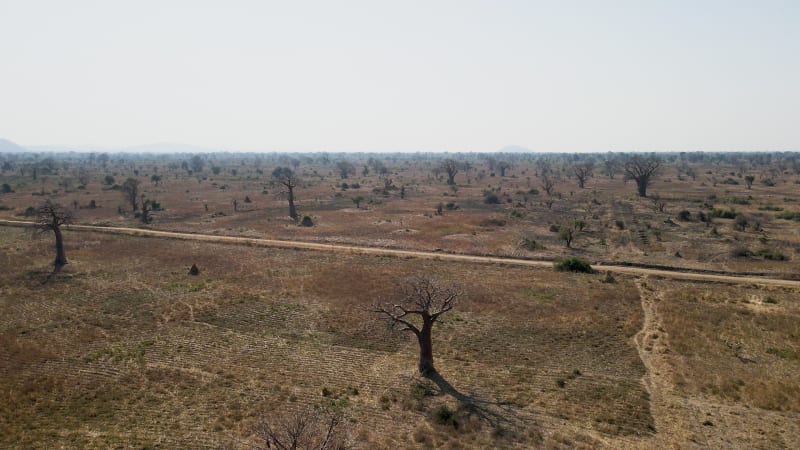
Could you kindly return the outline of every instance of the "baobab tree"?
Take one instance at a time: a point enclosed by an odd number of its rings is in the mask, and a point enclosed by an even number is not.
[[[55,234],[55,238],[56,256],[54,262],[54,273],[60,271],[63,266],[67,264],[67,259],[65,255],[61,226],[72,222],[73,218],[70,212],[59,204],[55,203],[48,199],[37,209],[37,214],[35,224],[36,228],[39,233],[47,233],[51,231]]]
[[[446,173],[448,178],[446,183],[449,185],[456,185],[455,177],[460,170],[464,167],[464,163],[451,159],[444,159],[437,168],[437,171],[442,171]]]
[[[289,207],[289,215],[294,221],[298,221],[298,215],[294,201],[294,189],[298,184],[299,180],[296,174],[288,167],[278,167],[271,173],[274,181],[284,186],[286,190],[282,193],[287,196]]]
[[[634,180],[637,184],[638,193],[640,197],[647,197],[646,192],[647,188],[651,182],[652,177],[656,174],[661,165],[661,160],[653,156],[646,158],[636,155],[626,161],[624,165],[624,169],[626,177]]]
[[[395,303],[385,303],[376,305],[373,309],[374,312],[382,315],[392,329],[411,332],[416,336],[419,346],[419,353],[418,370],[421,375],[429,375],[435,373],[432,340],[432,329],[438,318],[455,307],[463,293],[460,289],[454,286],[444,285],[435,280],[425,277],[416,277],[402,284],[399,289],[399,300]]]
[[[579,188],[584,189],[585,185],[587,179],[592,176],[592,172],[594,167],[594,162],[585,162],[583,163],[577,164],[572,167],[572,173],[574,174],[578,181]]]
[[[121,191],[127,202],[129,202],[134,212],[138,211],[138,204],[140,181],[134,178],[128,178],[121,186],[122,190]]]

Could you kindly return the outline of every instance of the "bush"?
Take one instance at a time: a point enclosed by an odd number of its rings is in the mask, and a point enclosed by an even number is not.
[[[778,213],[776,217],[780,219],[799,221],[800,221],[800,212],[796,212],[786,211],[784,212]]]
[[[499,204],[501,203],[499,197],[494,193],[488,193],[485,195],[484,202],[487,204]]]
[[[737,214],[734,209],[728,210],[714,208],[711,213],[711,216],[719,218],[732,219],[736,218]]]
[[[436,408],[433,413],[433,417],[436,423],[443,425],[451,425],[457,429],[459,425],[457,420],[455,416],[455,411],[451,410],[448,406],[443,404]]]
[[[777,250],[764,248],[755,252],[755,256],[761,257],[767,260],[779,261],[783,261],[789,259],[783,254]]]
[[[691,219],[691,215],[690,211],[686,210],[683,210],[678,213],[678,219],[682,221],[690,221]]]
[[[578,272],[585,273],[594,273],[594,270],[592,269],[590,264],[586,261],[576,257],[569,257],[561,259],[555,261],[554,266],[555,270],[560,271]]]
[[[313,220],[310,216],[307,215],[303,217],[300,224],[305,227],[311,227],[314,225]]]

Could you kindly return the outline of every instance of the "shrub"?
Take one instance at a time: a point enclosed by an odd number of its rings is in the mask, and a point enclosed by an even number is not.
[[[313,220],[310,216],[307,215],[303,217],[301,221],[301,226],[307,227],[311,227],[314,225]]]
[[[487,204],[499,204],[501,203],[499,197],[494,193],[488,193],[485,195],[484,202]]]
[[[711,213],[711,216],[714,217],[729,219],[732,219],[736,218],[737,214],[734,209],[726,210],[722,209],[714,208]]]
[[[785,211],[785,212],[778,213],[776,217],[780,219],[799,221],[800,221],[800,212]]]
[[[777,250],[765,248],[757,251],[755,253],[756,256],[761,257],[767,260],[779,261],[783,261],[788,259],[784,254]]]
[[[446,405],[442,404],[436,408],[433,412],[433,417],[436,423],[443,425],[451,425],[457,429],[459,425],[457,420],[455,416],[455,412]]]
[[[761,184],[768,187],[773,187],[776,185],[775,181],[769,178],[768,178],[761,181]]]
[[[623,220],[616,220],[615,223],[616,227],[621,230],[624,230],[625,228],[625,224]]]
[[[678,213],[678,219],[682,221],[690,221],[691,219],[691,215],[690,211],[686,210],[683,210]]]
[[[591,267],[590,263],[586,261],[576,257],[566,257],[568,258],[559,259],[554,262],[554,266],[555,270],[560,271],[578,272],[585,273],[593,273],[594,271]]]

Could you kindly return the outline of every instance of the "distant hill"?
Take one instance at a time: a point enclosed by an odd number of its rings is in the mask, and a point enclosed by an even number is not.
[[[29,150],[9,140],[0,138],[0,153],[15,153],[28,152]]]
[[[533,153],[533,150],[529,149],[528,148],[516,145],[507,145],[496,151],[499,153]]]

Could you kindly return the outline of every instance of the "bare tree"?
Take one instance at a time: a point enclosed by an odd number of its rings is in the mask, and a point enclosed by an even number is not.
[[[752,189],[752,185],[755,180],[755,176],[751,175],[748,175],[744,177],[744,179],[745,183],[748,190]]]
[[[511,166],[510,162],[504,161],[498,161],[496,165],[498,170],[500,171],[500,175],[501,177],[505,177],[506,176],[506,172]]]
[[[121,185],[123,195],[128,203],[129,202],[134,212],[138,211],[138,204],[140,181],[134,178],[129,178]]]
[[[451,159],[444,159],[437,168],[437,171],[442,171],[446,173],[448,178],[446,183],[449,185],[456,185],[455,177],[460,170],[464,167],[464,163]]]
[[[541,185],[543,189],[547,194],[547,195],[552,196],[554,191],[555,182],[554,177],[547,172],[542,172],[541,179]]]
[[[346,161],[341,161],[337,163],[337,169],[342,179],[347,179],[349,175],[356,174],[356,169],[355,165],[350,162]]]
[[[354,448],[349,433],[349,424],[345,415],[340,409],[332,408],[309,408],[295,413],[276,418],[262,418],[256,425],[254,430],[261,443],[255,447],[259,450],[346,450]]]
[[[608,159],[603,162],[603,170],[605,174],[609,177],[609,179],[613,180],[616,173],[617,173],[619,166],[616,160]]]
[[[588,178],[592,176],[592,172],[594,167],[594,162],[585,162],[573,166],[572,171],[578,181],[579,188],[583,189]]]
[[[272,173],[274,180],[285,187],[286,189],[284,193],[288,199],[289,207],[289,215],[294,221],[298,221],[298,215],[294,201],[294,189],[298,184],[299,180],[296,174],[288,167],[277,167]]]
[[[432,340],[432,329],[439,317],[455,307],[463,293],[460,289],[454,286],[445,286],[430,278],[424,277],[416,277],[400,286],[398,303],[390,303],[378,304],[373,308],[373,312],[382,314],[392,328],[413,333],[417,338],[419,345],[419,354],[418,369],[420,374],[426,375],[435,373]]]
[[[661,165],[661,160],[653,156],[646,158],[636,155],[625,161],[624,170],[627,178],[635,180],[637,184],[639,197],[647,197],[646,192],[647,188],[651,182],[652,178],[657,172]]]
[[[72,222],[73,218],[70,212],[59,204],[55,203],[48,199],[38,208],[35,225],[39,233],[47,233],[51,231],[55,234],[55,238],[56,256],[54,262],[54,272],[60,271],[63,266],[67,264],[67,259],[65,255],[61,226]]]

